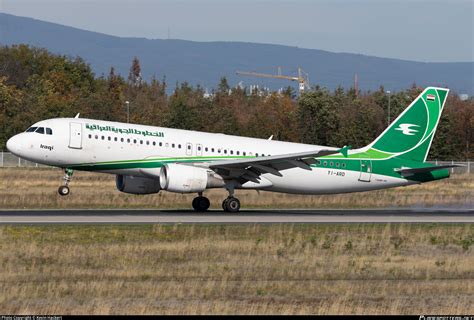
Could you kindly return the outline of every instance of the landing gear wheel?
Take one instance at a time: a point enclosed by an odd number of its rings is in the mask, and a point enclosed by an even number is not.
[[[224,209],[224,211],[234,213],[239,211],[240,209],[240,201],[236,198],[232,197],[228,197],[230,198],[225,199],[222,205]]]
[[[59,195],[63,196],[67,196],[70,192],[70,190],[68,186],[60,186],[58,189],[58,191]]]
[[[64,175],[63,179],[64,181],[64,185],[60,186],[58,189],[58,191],[59,195],[64,196],[65,196],[69,195],[70,191],[68,185],[72,178],[73,172],[73,170],[71,169],[66,168],[64,171]]]
[[[227,211],[226,206],[227,208],[227,200],[230,198],[226,198],[222,203],[222,209],[225,211]]]
[[[210,206],[210,202],[209,199],[203,196],[199,196],[195,198],[194,198],[192,202],[192,205],[195,211],[199,212],[203,212],[208,210]]]

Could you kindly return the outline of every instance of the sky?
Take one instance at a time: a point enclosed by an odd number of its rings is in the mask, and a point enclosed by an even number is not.
[[[418,61],[439,62],[474,61],[474,0],[264,0],[0,0],[0,12],[29,17],[79,28],[122,37],[168,38],[201,41],[237,41],[279,44],[338,52],[346,52]]]

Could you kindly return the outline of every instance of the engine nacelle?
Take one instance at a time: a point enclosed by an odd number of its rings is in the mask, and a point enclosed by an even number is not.
[[[176,164],[166,164],[161,168],[160,175],[160,185],[163,190],[180,193],[189,193],[202,192],[209,188],[216,188],[225,186],[222,178],[214,172],[205,168]]]
[[[158,193],[160,190],[160,183],[157,179],[153,179],[128,175],[116,175],[116,186],[118,190],[125,193],[136,194],[147,194]]]

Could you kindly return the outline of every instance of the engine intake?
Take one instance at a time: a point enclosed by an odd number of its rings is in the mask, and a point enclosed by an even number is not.
[[[161,168],[160,175],[160,185],[163,190],[180,193],[189,193],[202,192],[209,188],[218,188],[224,186],[224,182],[221,176],[220,176],[213,171],[205,168],[176,164],[166,164]]]
[[[118,190],[125,193],[136,194],[147,194],[158,193],[160,190],[160,182],[156,179],[126,175],[116,175],[116,186]]]

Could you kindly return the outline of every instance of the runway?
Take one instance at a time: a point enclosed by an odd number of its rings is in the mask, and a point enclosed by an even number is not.
[[[134,224],[151,223],[174,224],[178,223],[189,224],[244,224],[267,223],[474,223],[474,209],[390,209],[386,210],[376,209],[346,210],[244,210],[237,214],[225,213],[221,211],[209,211],[205,213],[197,213],[193,211],[173,210],[84,210],[0,210],[0,224]]]

